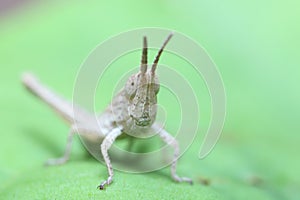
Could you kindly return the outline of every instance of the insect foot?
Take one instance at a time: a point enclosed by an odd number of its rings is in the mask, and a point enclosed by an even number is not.
[[[100,190],[104,190],[106,188],[104,187],[108,185],[111,184],[112,180],[112,177],[109,177],[109,178],[101,183],[97,188]]]
[[[191,185],[193,185],[193,183],[192,179],[185,177],[180,177],[176,175],[172,177],[174,181],[179,182],[186,182],[190,184]]]

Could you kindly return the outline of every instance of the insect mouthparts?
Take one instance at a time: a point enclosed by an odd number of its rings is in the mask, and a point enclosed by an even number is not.
[[[141,118],[137,119],[135,123],[137,124],[135,125],[142,126],[148,126],[150,124],[151,120],[150,118]]]
[[[135,121],[135,123],[136,125],[141,126],[148,126],[150,124],[151,120],[148,118],[141,118]]]
[[[150,125],[151,121],[151,120],[148,114],[144,114],[142,117],[138,118],[137,118],[132,115],[131,116],[134,120],[136,125],[139,126],[146,126]]]

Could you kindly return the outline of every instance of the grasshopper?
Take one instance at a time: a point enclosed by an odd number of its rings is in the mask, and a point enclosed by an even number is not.
[[[112,183],[114,175],[113,169],[108,152],[111,146],[118,137],[125,134],[138,137],[149,134],[149,132],[155,133],[167,144],[172,146],[174,150],[173,159],[171,165],[171,176],[174,181],[179,182],[187,182],[192,184],[192,180],[186,177],[181,177],[177,175],[176,170],[177,162],[179,155],[179,145],[175,138],[155,122],[157,111],[157,96],[160,86],[156,72],[158,61],[165,47],[173,35],[172,32],[166,39],[158,52],[150,70],[148,69],[147,54],[148,50],[147,43],[147,38],[143,36],[143,47],[139,72],[130,76],[124,88],[114,97],[112,101],[106,109],[98,118],[99,124],[94,120],[94,115],[64,99],[57,95],[48,88],[40,83],[33,75],[28,73],[23,75],[22,82],[29,91],[41,99],[53,109],[70,125],[70,129],[64,154],[62,157],[55,159],[49,159],[45,164],[52,165],[57,165],[65,163],[69,159],[74,135],[79,134],[83,138],[91,141],[96,140],[101,141],[100,149],[108,171],[108,177],[97,187],[101,190]],[[74,111],[78,116],[74,118]]]

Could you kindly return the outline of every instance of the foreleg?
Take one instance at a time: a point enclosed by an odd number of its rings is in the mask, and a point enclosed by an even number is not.
[[[178,141],[170,134],[165,130],[158,125],[156,124],[155,123],[152,127],[157,134],[158,132],[159,137],[167,144],[172,146],[174,150],[173,160],[171,166],[171,177],[177,182],[187,182],[191,184],[193,183],[191,179],[186,177],[181,177],[177,175],[176,171],[177,163],[177,159],[178,161],[180,151]]]
[[[103,141],[101,145],[101,150],[103,157],[104,160],[106,164],[108,172],[108,178],[99,185],[98,188],[101,190],[103,190],[105,186],[110,184],[112,182],[113,178],[113,170],[111,162],[109,157],[108,152],[109,149],[115,140],[122,132],[119,128],[115,128],[109,133],[108,134]]]

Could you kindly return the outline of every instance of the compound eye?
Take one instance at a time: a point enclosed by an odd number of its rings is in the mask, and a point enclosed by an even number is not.
[[[156,95],[158,93],[160,88],[159,84],[154,84],[153,82],[152,86],[155,93]]]
[[[137,83],[136,85],[136,80],[134,76],[133,76],[129,78],[127,82],[125,87],[126,93],[130,99],[134,98],[134,97],[136,93],[137,88],[136,87]]]
[[[160,87],[157,87],[155,90],[155,94],[157,94],[159,91]]]

